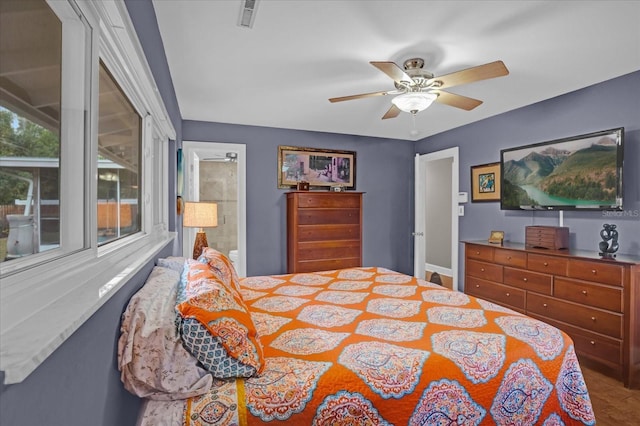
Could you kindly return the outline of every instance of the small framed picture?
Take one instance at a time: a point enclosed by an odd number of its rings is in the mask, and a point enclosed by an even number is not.
[[[498,244],[502,244],[504,239],[504,232],[502,231],[491,231],[491,233],[488,241],[489,243]]]
[[[487,202],[500,201],[501,191],[500,184],[501,180],[500,173],[500,164],[498,161],[497,163],[493,163],[475,166],[471,166],[471,182],[472,202]]]

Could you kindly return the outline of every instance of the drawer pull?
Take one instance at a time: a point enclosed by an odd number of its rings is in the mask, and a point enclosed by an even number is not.
[[[513,258],[511,256],[507,256],[507,260],[511,260]]]
[[[543,303],[543,307],[547,308],[545,307],[549,306],[545,303]]]
[[[595,346],[595,341],[591,340],[593,341],[590,341],[590,344],[594,346]]]
[[[476,251],[476,255],[479,255],[481,253],[478,251]]]
[[[526,278],[523,278],[523,281],[526,282],[528,281],[528,278],[524,277]]]
[[[593,273],[591,274],[595,274],[593,275],[597,274],[597,270],[593,269],[591,272]]]
[[[481,268],[481,272],[485,272],[485,268]]]
[[[476,288],[480,288],[480,285],[478,284],[476,284]]]
[[[510,295],[510,293],[507,292],[506,295],[508,298]]]
[[[548,266],[548,262],[544,262],[543,264],[545,267]]]
[[[582,290],[582,294],[585,295],[587,295],[587,290]]]
[[[595,322],[596,321],[596,317],[592,316],[591,319],[591,320]]]

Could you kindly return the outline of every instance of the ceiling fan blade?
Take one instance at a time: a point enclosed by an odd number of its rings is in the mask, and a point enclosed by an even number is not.
[[[370,64],[374,66],[386,74],[395,81],[399,83],[405,82],[406,83],[413,83],[413,79],[402,69],[399,66],[392,62],[379,62],[371,61]]]
[[[394,104],[392,104],[392,105],[382,118],[383,120],[397,117],[400,114],[401,110]]]
[[[469,111],[475,108],[483,103],[482,101],[464,96],[443,91],[435,90],[431,93],[436,93],[438,96],[436,102]]]
[[[364,98],[379,96],[383,96],[389,94],[389,91],[378,91],[380,92],[375,92],[363,94],[353,95],[341,97],[331,98],[328,100],[332,103],[345,101],[357,99]]]
[[[508,70],[502,61],[496,61],[494,62],[474,67],[430,79],[427,83],[436,83],[434,87],[441,89],[474,82],[508,75],[509,71]],[[437,82],[441,83],[439,86]]]

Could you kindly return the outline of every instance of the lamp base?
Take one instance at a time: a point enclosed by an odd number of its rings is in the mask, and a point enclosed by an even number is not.
[[[204,248],[208,246],[208,242],[204,231],[201,231],[197,232],[192,255],[194,260],[199,258]]]

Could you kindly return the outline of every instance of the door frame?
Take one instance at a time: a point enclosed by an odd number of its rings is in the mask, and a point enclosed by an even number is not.
[[[425,277],[425,272],[427,265],[425,257],[425,211],[424,207],[426,200],[424,188],[427,170],[429,162],[448,158],[452,158],[451,175],[451,203],[450,207],[451,221],[451,270],[434,265],[428,265],[434,272],[445,273],[450,272],[452,279],[452,287],[454,291],[458,291],[459,231],[458,196],[459,188],[459,147],[455,147],[427,154],[416,154],[415,159],[415,209],[414,238],[414,275],[421,278]]]
[[[237,154],[237,172],[238,204],[237,208],[238,238],[238,259],[236,267],[238,275],[242,277],[246,276],[247,263],[246,226],[246,144],[210,142],[183,141],[182,145],[184,162],[184,201],[199,201],[199,160],[222,153],[233,152]],[[191,257],[192,249],[195,239],[197,228],[183,228],[183,256]]]

